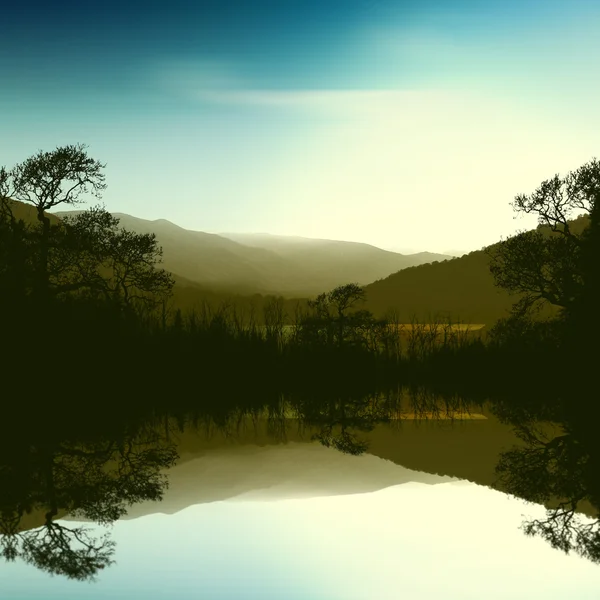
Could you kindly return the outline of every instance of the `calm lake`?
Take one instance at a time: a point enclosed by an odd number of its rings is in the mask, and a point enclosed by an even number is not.
[[[310,440],[310,431],[287,418],[284,432],[261,420],[243,423],[235,436],[188,427],[172,438],[180,458],[166,473],[170,484],[161,502],[142,501],[130,507],[127,515],[108,527],[67,517],[57,521],[67,526],[85,525],[98,537],[107,532],[115,543],[114,564],[99,572],[95,582],[83,582],[50,575],[22,561],[4,562],[0,571],[0,597],[10,599],[145,599],[370,600],[406,598],[483,599],[597,599],[600,595],[600,567],[574,554],[565,555],[537,537],[527,537],[519,528],[525,517],[543,517],[546,510],[489,488],[499,452],[517,442],[510,429],[487,413],[466,421],[408,420],[379,425],[363,436],[370,443],[367,452],[355,457]],[[43,523],[43,516],[29,515],[31,527]]]

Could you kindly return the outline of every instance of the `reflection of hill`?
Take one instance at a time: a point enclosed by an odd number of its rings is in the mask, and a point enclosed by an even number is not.
[[[488,411],[482,411],[487,418],[459,421],[406,420],[396,421],[389,425],[379,425],[371,432],[358,434],[369,442],[368,454],[384,459],[411,471],[410,475],[425,477],[429,474],[464,479],[483,485],[490,485],[495,478],[494,470],[500,452],[519,442],[510,428],[502,424]],[[213,438],[211,446],[192,432],[186,432],[181,438],[178,451],[183,460],[200,454],[206,456],[224,446],[231,446],[231,442],[217,436]],[[234,448],[239,444],[253,444],[264,445],[277,443],[267,432],[267,425],[263,422],[257,434],[250,428],[239,436]],[[309,442],[314,429],[306,429],[301,435],[298,431],[298,424],[293,420],[287,420],[286,436],[288,441]],[[350,466],[367,457],[344,456],[338,453],[341,458],[346,458]],[[361,481],[355,481],[356,489],[360,489]]]
[[[402,420],[376,426],[372,432],[359,433],[360,437],[369,441],[368,453],[414,470],[460,478],[487,485],[494,479],[494,469],[498,453],[519,441],[508,426],[501,423],[492,413],[484,409],[476,412],[486,417],[460,421],[413,419]],[[177,450],[183,460],[207,453],[225,446],[242,444],[269,445],[280,443],[275,436],[268,434],[267,421],[261,421],[256,434],[250,422],[244,431],[235,434],[233,442],[220,434],[211,435],[211,440],[204,439],[202,435],[189,430],[181,436]],[[287,441],[307,442],[316,429],[299,429],[299,424],[293,419],[286,419],[286,429],[285,434]]]
[[[368,452],[361,456],[350,456],[322,446],[309,440],[316,429],[300,429],[297,420],[286,419],[285,443],[265,420],[243,424],[241,430],[228,435],[216,430],[209,435],[188,428],[174,440],[180,457],[173,468],[165,470],[169,483],[162,502],[144,501],[131,506],[125,519],[156,513],[174,513],[192,505],[236,498],[240,499],[266,500],[278,498],[298,498],[366,493],[408,482],[431,484],[464,480],[489,487],[496,478],[494,471],[501,452],[520,442],[513,434],[510,427],[502,424],[489,411],[483,410],[484,418],[460,421],[404,420],[378,426],[371,432],[358,434],[369,442]],[[19,529],[28,529],[43,525],[43,512],[35,510],[25,517]],[[580,510],[590,516],[596,516],[591,507],[582,505]],[[61,510],[56,518],[65,518],[65,512]]]
[[[156,513],[172,514],[192,505],[231,499],[264,500],[342,495],[371,492],[387,487],[409,482],[432,484],[453,481],[453,478],[418,473],[372,456],[353,457],[314,443],[292,442],[288,444],[262,446],[252,445],[228,445],[184,461],[168,471],[169,487],[161,503],[145,502],[132,506],[125,519]]]
[[[450,481],[466,480],[489,487],[496,478],[494,471],[500,452],[520,443],[509,426],[501,424],[490,412],[483,411],[487,418],[451,422],[441,421],[410,420],[377,426],[372,432],[359,435],[370,442],[367,455],[353,457],[309,442],[313,430],[298,431],[298,423],[287,419],[286,445],[270,434],[266,421],[258,422],[256,430],[251,426],[230,438],[216,432],[210,439],[189,429],[181,435],[177,446],[180,459],[168,472],[169,486],[162,503],[144,502],[131,507],[126,518],[134,518],[151,513],[173,513],[195,504],[235,498],[246,499],[295,498],[364,493],[407,482],[434,484]],[[595,515],[591,507],[582,506],[582,512],[591,516]]]

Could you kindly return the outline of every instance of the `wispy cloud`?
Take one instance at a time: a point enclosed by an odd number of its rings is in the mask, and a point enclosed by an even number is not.
[[[421,114],[435,112],[440,108],[447,112],[465,106],[474,95],[463,91],[438,89],[267,89],[255,87],[252,81],[237,74],[234,69],[224,64],[202,62],[170,65],[166,65],[159,71],[158,82],[163,91],[193,101],[223,106],[293,110],[318,114],[329,114],[339,117],[361,117],[389,119],[392,114]]]
[[[241,75],[235,66],[223,61],[191,60],[187,61],[165,62],[154,66],[153,80],[164,92],[197,102],[236,107],[259,107],[331,113],[339,117],[346,115],[355,117],[366,116],[372,117],[386,115],[387,119],[391,113],[401,111],[419,112],[435,110],[436,106],[448,108],[465,104],[465,94],[457,91],[429,89],[425,90],[392,88],[388,89],[266,89],[256,86],[251,79]]]
[[[329,90],[325,89],[301,90],[236,89],[199,89],[194,92],[190,91],[197,99],[225,104],[265,106],[288,108],[309,108],[325,110],[360,112],[366,110],[376,110],[402,102],[419,102],[420,92],[395,90]]]

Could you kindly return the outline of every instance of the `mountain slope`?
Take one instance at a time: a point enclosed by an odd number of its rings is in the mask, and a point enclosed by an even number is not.
[[[489,269],[490,258],[481,250],[451,260],[408,268],[366,286],[367,300],[366,308],[381,316],[389,309],[395,309],[401,322],[408,322],[413,315],[420,320],[426,320],[437,315],[445,318],[449,317],[464,322],[490,324],[505,316],[520,296],[510,295],[505,291],[496,287]],[[572,232],[579,233],[588,225],[587,215],[571,221]],[[547,227],[537,227],[547,235],[553,235]],[[555,310],[549,307],[541,316],[553,314]]]
[[[409,255],[405,255],[389,251],[364,243],[264,234],[232,233],[221,233],[220,235],[248,246],[269,250],[292,262],[295,267],[308,271],[325,280],[335,275],[341,283],[355,282],[365,285],[402,269],[438,260],[448,260],[449,256],[425,252]],[[321,287],[323,292],[331,288]]]
[[[21,219],[27,223],[32,224],[37,223],[37,210],[33,205],[7,198],[7,203],[12,213],[16,220],[21,220]],[[60,218],[46,211],[44,213],[50,220],[50,224],[57,224],[60,220]]]
[[[257,239],[251,234],[240,234],[239,241],[220,235],[188,230],[163,219],[152,221],[141,219],[122,213],[114,213],[124,228],[140,233],[154,233],[163,249],[163,268],[204,286],[219,290],[248,294],[261,293],[281,294],[288,297],[309,296],[328,291],[339,285],[354,282],[364,285],[404,268],[432,260],[439,255],[420,253],[414,257],[383,250],[367,244],[277,236],[262,236],[266,239]],[[60,217],[81,211],[61,211],[53,214]]]
[[[298,271],[292,274],[286,261],[275,254],[263,249],[248,247],[215,234],[187,230],[163,219],[152,221],[141,219],[122,213],[113,213],[119,220],[120,226],[137,233],[155,233],[159,244],[163,249],[163,262],[161,267],[206,287],[243,293],[264,293],[282,290],[295,293],[310,285],[310,274]],[[55,213],[58,217],[76,214],[81,211],[63,211]]]

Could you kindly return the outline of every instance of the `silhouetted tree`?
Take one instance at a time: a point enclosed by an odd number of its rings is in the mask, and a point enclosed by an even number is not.
[[[12,210],[12,203],[8,198],[0,196],[0,288],[3,292],[0,296],[0,303],[7,308],[23,303],[33,280],[35,264],[33,259],[35,255],[32,251],[32,237],[30,229],[22,219],[16,219]]]
[[[587,211],[591,217],[590,225],[592,232],[597,230],[598,210],[597,200],[600,194],[600,162],[595,159],[562,178],[557,175],[543,182],[534,193],[528,196],[522,194],[515,197],[513,207],[517,212],[538,214],[540,226],[548,227],[552,233],[546,236],[542,229],[520,233],[487,250],[491,259],[490,270],[495,280],[496,285],[509,291],[522,294],[522,298],[517,305],[517,310],[526,309],[541,301],[546,301],[568,312],[575,306],[596,269],[584,259],[593,233],[576,234],[572,231],[569,222],[574,210]]]
[[[518,234],[501,243],[496,249],[487,251],[491,258],[490,269],[498,286],[521,294],[521,299],[515,304],[509,317],[498,321],[490,331],[488,338],[492,347],[503,347],[505,366],[515,373],[515,378],[522,378],[524,370],[563,368],[572,370],[590,371],[597,360],[593,347],[600,334],[598,311],[600,307],[600,269],[597,262],[600,255],[599,199],[600,195],[600,161],[593,160],[562,178],[558,176],[543,182],[533,194],[516,196],[513,206],[517,212],[538,214],[540,225],[537,230]],[[584,377],[577,380],[570,390],[564,381],[559,381],[553,400],[563,402],[568,395],[569,402],[575,404],[589,403],[590,379]],[[589,212],[589,225],[580,232],[573,231],[569,220],[576,209]],[[533,323],[535,312],[548,303],[558,308],[558,316]]]
[[[51,238],[50,219],[45,212],[61,204],[76,205],[84,201],[79,197],[83,193],[90,192],[98,198],[106,187],[102,170],[105,166],[89,157],[85,150],[86,146],[81,144],[60,147],[51,152],[39,152],[34,156],[17,165],[8,171],[3,167],[0,176],[0,196],[31,204],[35,207],[39,224],[39,245],[36,264],[35,295],[41,306],[46,306],[49,295],[49,272],[48,267]]]
[[[340,349],[347,340],[350,330],[356,331],[359,327],[372,320],[372,314],[367,311],[360,311],[356,314],[349,313],[357,304],[365,301],[366,295],[364,288],[354,283],[350,283],[336,288],[330,292],[321,294],[314,300],[309,300],[307,304],[312,313],[305,314],[301,321],[301,327],[304,339],[313,340],[331,347],[336,346]]]
[[[76,215],[63,217],[62,242],[55,245],[55,251],[51,256],[51,271],[54,278],[54,286],[57,293],[75,290],[102,297],[109,302],[130,307],[135,305],[157,308],[171,295],[174,282],[172,275],[164,270],[155,268],[162,258],[162,249],[157,243],[155,234],[138,234],[118,227],[119,220],[101,207],[96,206]]]

